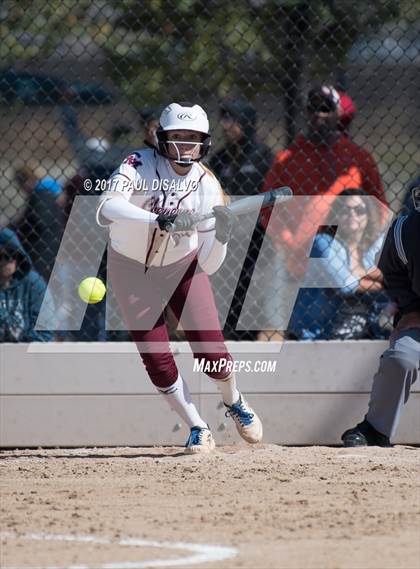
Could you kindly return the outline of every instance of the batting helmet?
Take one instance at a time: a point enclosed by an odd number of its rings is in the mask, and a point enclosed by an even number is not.
[[[184,103],[171,103],[162,112],[160,117],[159,126],[156,132],[158,143],[158,153],[166,158],[175,159],[169,152],[168,144],[175,145],[176,149],[178,144],[199,144],[201,147],[199,155],[195,158],[189,157],[182,158],[178,152],[178,159],[175,160],[177,164],[184,166],[189,166],[195,161],[200,161],[207,153],[211,144],[211,139],[209,131],[209,122],[206,113],[202,107],[196,104]],[[177,130],[186,130],[200,133],[202,136],[202,142],[176,141],[171,141],[170,136],[171,131]]]

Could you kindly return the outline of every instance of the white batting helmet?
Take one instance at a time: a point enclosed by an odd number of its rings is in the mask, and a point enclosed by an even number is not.
[[[170,141],[170,132],[177,130],[185,130],[197,132],[202,134],[202,142],[196,143],[202,147],[198,158],[180,159],[175,161],[183,166],[191,165],[193,161],[199,161],[206,155],[209,149],[211,142],[209,130],[209,122],[206,113],[202,107],[196,104],[182,103],[171,103],[161,113],[159,124],[156,134],[158,141],[158,150],[161,155],[167,158],[173,158],[168,151],[168,141]]]

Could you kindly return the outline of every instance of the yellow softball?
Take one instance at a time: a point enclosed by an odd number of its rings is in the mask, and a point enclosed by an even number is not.
[[[106,288],[104,284],[100,279],[93,277],[86,277],[80,284],[78,288],[78,292],[81,299],[85,302],[91,304],[95,304],[101,301],[104,297],[106,293]]]

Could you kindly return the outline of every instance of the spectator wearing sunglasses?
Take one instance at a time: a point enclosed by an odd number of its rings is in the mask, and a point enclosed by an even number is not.
[[[326,225],[315,238],[311,253],[311,258],[325,259],[325,262],[308,265],[307,283],[328,282],[331,288],[302,288],[299,293],[289,325],[289,334],[292,338],[305,340],[320,339],[352,339],[385,338],[390,334],[380,323],[380,317],[387,308],[389,300],[383,291],[382,274],[376,265],[384,238],[381,220],[381,211],[362,189],[357,188],[344,190],[335,201]]]
[[[314,237],[314,228],[324,225],[332,202],[323,196],[337,196],[347,188],[361,188],[369,195],[377,197],[381,202],[386,203],[385,195],[378,170],[373,157],[364,149],[352,141],[347,132],[349,121],[355,114],[355,106],[351,108],[333,86],[323,85],[309,90],[305,108],[306,128],[287,149],[280,151],[275,157],[272,165],[265,178],[263,192],[286,185],[291,187],[295,196],[304,196],[281,207],[281,215],[265,215],[263,221],[276,252],[272,265],[272,274],[266,275],[267,288],[266,295],[266,319],[272,330],[278,329],[275,323],[282,322],[286,325],[290,312],[290,304],[286,301],[293,296],[296,285],[306,272],[308,249]],[[265,336],[271,336],[267,329]]]
[[[46,283],[38,273],[32,269],[32,261],[14,232],[7,228],[0,228],[0,342],[45,342],[53,339],[53,332],[35,329],[36,322],[46,291]],[[46,314],[53,318],[54,312],[54,307],[49,295],[43,308],[47,311]]]

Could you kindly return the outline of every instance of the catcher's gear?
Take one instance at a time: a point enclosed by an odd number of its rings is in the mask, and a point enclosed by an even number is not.
[[[172,103],[162,111],[156,135],[158,142],[158,149],[159,154],[168,159],[174,160],[174,156],[169,149],[175,149],[177,154],[176,163],[182,166],[191,166],[194,161],[200,161],[207,153],[211,143],[211,139],[209,131],[209,123],[206,112],[198,105],[194,105],[187,103]],[[177,140],[171,140],[171,131],[186,130],[200,133],[203,136],[201,142],[196,142]],[[178,145],[190,144],[195,146],[200,145],[200,153],[196,158],[181,156]]]
[[[420,179],[419,181],[412,189],[412,197],[414,205],[414,208],[418,211],[420,211]]]
[[[220,243],[225,244],[230,240],[233,229],[235,224],[238,221],[236,216],[230,209],[225,206],[216,206],[213,208],[213,212],[216,222],[216,233],[215,237]]]
[[[194,215],[186,211],[182,211],[176,214],[167,215],[163,214],[158,215],[156,220],[158,224],[160,229],[169,232],[176,232],[189,231],[193,229],[197,221]]]
[[[373,446],[388,447],[392,447],[389,437],[379,432],[365,419],[355,427],[344,432],[341,438],[345,447],[352,447]]]

